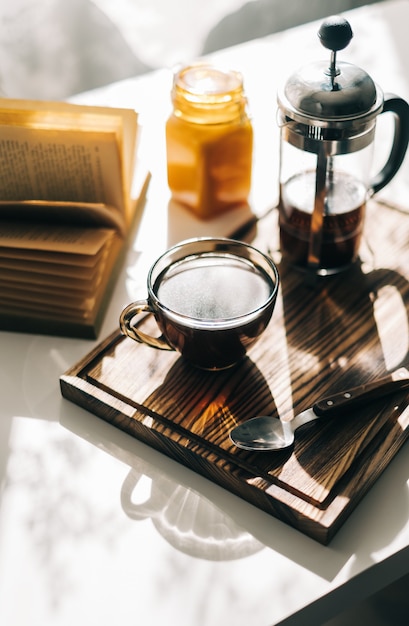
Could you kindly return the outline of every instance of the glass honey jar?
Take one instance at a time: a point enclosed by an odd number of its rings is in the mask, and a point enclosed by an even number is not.
[[[166,125],[167,169],[169,187],[174,200],[188,207],[202,219],[211,218],[223,212],[247,203],[251,184],[253,137],[253,128],[248,114],[242,76],[238,72],[230,70],[226,71],[205,63],[197,63],[183,68],[174,75],[172,94],[173,110]]]

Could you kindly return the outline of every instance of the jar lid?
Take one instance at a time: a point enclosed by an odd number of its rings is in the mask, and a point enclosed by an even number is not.
[[[372,117],[378,114],[383,104],[383,95],[370,76],[362,69],[352,64],[343,62],[336,64],[336,52],[345,48],[349,43],[353,35],[350,24],[343,18],[339,16],[333,16],[325,20],[319,29],[318,36],[322,44],[331,51],[330,65],[324,62],[315,62],[301,68],[290,77],[278,98],[280,106],[284,109],[286,115],[301,122],[310,123],[316,120],[320,121],[329,120],[345,120],[366,117]]]
[[[229,93],[242,90],[242,78],[240,74],[232,70],[224,70],[205,63],[196,63],[181,69],[175,76],[175,82],[193,96],[209,96]]]

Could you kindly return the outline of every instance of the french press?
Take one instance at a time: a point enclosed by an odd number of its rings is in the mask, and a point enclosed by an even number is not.
[[[366,72],[353,64],[337,61],[336,54],[348,45],[353,35],[350,24],[341,16],[332,16],[323,22],[318,33],[321,43],[331,51],[330,64],[321,62],[309,64],[292,75],[278,94],[278,117],[280,128],[280,192],[279,211],[280,245],[282,256],[293,264],[320,274],[335,273],[351,265],[358,257],[367,199],[390,182],[400,167],[407,149],[409,137],[409,106],[406,101],[393,95],[385,95]],[[393,138],[391,150],[384,166],[377,176],[370,178],[377,115],[387,111],[393,114]]]

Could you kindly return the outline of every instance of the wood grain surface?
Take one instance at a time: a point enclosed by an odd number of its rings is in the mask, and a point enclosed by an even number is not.
[[[324,419],[306,425],[299,431],[293,448],[279,452],[250,452],[238,449],[229,439],[229,432],[234,426],[255,415],[271,415],[273,419],[288,419],[308,407],[322,395],[369,382],[402,366],[408,366],[409,243],[409,216],[404,210],[372,202],[367,210],[365,239],[361,247],[361,259],[354,267],[337,276],[315,279],[282,263],[277,248],[277,215],[275,211],[261,220],[251,235],[251,243],[271,255],[277,262],[281,280],[280,291],[273,317],[265,333],[241,364],[223,372],[215,373],[196,370],[175,353],[159,351],[137,343],[116,331],[60,378],[63,396],[205,476],[251,503],[320,542],[327,544],[389,463],[408,437],[409,415],[406,391],[332,419]],[[142,322],[146,329],[155,329],[150,317]]]

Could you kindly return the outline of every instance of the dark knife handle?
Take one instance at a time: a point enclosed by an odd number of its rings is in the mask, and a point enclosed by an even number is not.
[[[392,374],[369,383],[349,389],[339,393],[328,396],[316,402],[313,406],[314,413],[319,416],[330,415],[334,415],[341,412],[347,408],[353,409],[393,393],[409,388],[409,373],[405,368],[401,368]]]

